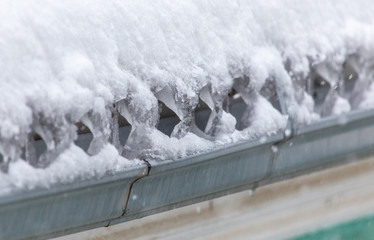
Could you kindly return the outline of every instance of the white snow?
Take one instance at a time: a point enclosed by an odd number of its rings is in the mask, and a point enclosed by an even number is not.
[[[24,188],[28,189],[32,189],[36,187],[49,187],[56,183],[67,183],[72,182],[77,179],[87,179],[93,176],[99,178],[109,173],[113,174],[129,167],[141,164],[141,161],[137,160],[129,161],[118,155],[117,151],[113,146],[109,144],[104,147],[100,153],[94,156],[90,157],[80,148],[73,144],[64,152],[49,166],[45,169],[34,168],[24,161],[16,161],[11,163],[7,174],[0,174],[0,195],[3,194],[8,193],[15,189],[20,189]]]
[[[370,0],[305,0],[263,1],[259,0],[205,1],[196,0],[176,1],[169,0],[105,1],[95,0],[67,1],[38,0],[32,1],[6,0],[0,2],[0,151],[3,157],[2,168],[8,170],[0,173],[0,195],[14,188],[32,188],[39,185],[48,186],[56,182],[69,182],[77,178],[104,174],[109,171],[118,171],[137,163],[137,158],[177,158],[213,148],[217,145],[247,139],[261,139],[284,128],[289,118],[299,124],[308,124],[327,115],[343,113],[352,109],[373,107],[374,31],[374,2]],[[223,103],[233,87],[247,105],[246,118],[247,128],[241,131],[235,130],[236,119],[224,110]],[[175,128],[170,138],[156,129],[159,118],[158,100],[162,102],[182,120]],[[72,142],[77,138],[75,123],[83,122],[95,136],[86,154]],[[120,146],[116,138],[118,130],[111,117],[117,110],[133,127],[125,146]],[[204,134],[194,125],[193,112],[200,98],[212,111]],[[261,94],[261,90],[269,80],[275,84],[278,96],[286,106],[283,115]],[[322,105],[316,106],[311,88],[314,79],[313,75],[325,80],[330,88]],[[46,142],[47,150],[38,161],[44,169],[31,166],[36,160],[31,147],[35,132]],[[343,92],[344,81],[343,72],[347,64],[359,75],[352,93]],[[27,162],[20,159],[26,146]]]

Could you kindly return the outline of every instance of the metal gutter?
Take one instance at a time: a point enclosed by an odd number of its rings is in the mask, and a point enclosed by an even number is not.
[[[49,236],[55,236],[97,227],[108,226],[110,219],[121,216],[124,212],[132,183],[138,178],[147,174],[147,166],[143,165],[113,176],[107,176],[101,179],[92,179],[72,184],[54,186],[50,189],[42,189],[31,191],[26,191],[9,196],[0,198],[0,239],[20,239],[39,238],[43,239]]]
[[[243,143],[190,158],[177,162],[151,162],[152,168],[148,176],[134,183],[126,212],[123,218],[110,222],[113,224],[179,207],[246,189],[250,189],[262,185],[325,168],[351,161],[360,160],[364,156],[374,153],[374,111],[367,112],[353,111],[342,116],[327,118],[303,128],[294,129],[292,137],[281,134],[274,136],[263,143]]]
[[[265,142],[255,141],[243,142],[227,146],[223,146],[208,152],[178,160],[161,161],[149,160],[149,165],[145,164],[115,175],[68,184],[54,186],[50,189],[27,191],[0,198],[0,239],[45,238],[118,223],[164,211],[220,196],[246,189],[252,189],[265,184],[350,161],[360,160],[361,156],[374,153],[374,111],[353,111],[342,116],[325,118],[308,126],[293,127],[292,135],[280,133],[268,138]]]
[[[355,158],[360,158],[360,155],[374,151],[374,111],[353,111],[341,116],[327,118],[313,124],[294,130],[294,134],[291,138],[279,145],[275,163],[271,173],[271,177],[275,177],[295,173],[300,170],[305,170],[321,166],[330,165],[335,161],[340,162],[344,159],[350,160],[355,160]]]
[[[135,182],[133,186],[124,218],[112,222],[115,223],[125,220],[137,218],[159,212],[167,209],[171,209],[200,201],[203,201],[219,195],[229,193],[233,189],[237,189],[243,186],[252,187],[265,176],[272,158],[271,146],[282,139],[282,135],[280,134],[269,139],[264,143],[247,142],[230,146],[207,153],[192,157],[179,161],[150,161],[152,167],[148,176]]]

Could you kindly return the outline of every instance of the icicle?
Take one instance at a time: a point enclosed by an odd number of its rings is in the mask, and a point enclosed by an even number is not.
[[[34,131],[41,136],[45,143],[47,147],[46,151],[40,156],[35,165],[37,167],[43,168],[51,164],[57,157],[61,153],[69,147],[76,137],[76,126],[71,122],[67,121],[65,117],[58,117],[53,119],[45,117],[41,115],[37,118]]]
[[[205,133],[210,136],[215,137],[220,133],[224,133],[225,129],[235,129],[235,124],[227,128],[222,128],[221,123],[222,125],[222,118],[223,114],[224,102],[228,95],[231,90],[231,86],[227,84],[225,85],[222,81],[222,86],[216,85],[210,83],[203,87],[200,92],[200,99],[207,104],[211,111],[205,130]],[[233,120],[228,122],[233,123]]]
[[[366,59],[361,57],[357,55],[353,55],[348,58],[346,62],[347,68],[351,69],[350,74],[347,76],[348,80],[352,81],[352,78],[356,77],[355,83],[352,90],[351,89],[350,100],[351,104],[354,109],[359,107],[361,103],[365,98],[365,92],[369,89],[371,84],[374,80],[374,60]]]
[[[135,88],[134,91],[129,91],[129,95],[124,99],[117,102],[117,108],[119,113],[131,124],[132,128],[130,134],[124,147],[123,155],[130,159],[147,157],[152,148],[152,136],[153,131],[158,131],[156,128],[159,118],[158,102],[155,96],[150,91],[148,87],[138,82],[128,87]],[[145,99],[143,95],[147,96]]]
[[[194,109],[196,108],[198,101],[198,96],[188,96],[182,93],[179,93],[177,88],[173,85],[172,87],[168,85],[154,95],[158,98],[157,99],[161,101],[170,109],[177,115],[181,122],[176,125],[171,135],[172,137],[181,138],[183,137],[190,131],[193,124],[194,113]]]
[[[238,78],[234,79],[234,82],[233,87],[240,95],[247,106],[243,114],[240,125],[242,129],[249,127],[251,124],[250,120],[250,116],[252,113],[254,108],[254,104],[256,103],[258,96],[259,93],[255,92],[253,88],[250,84],[250,78],[247,76],[243,76],[242,78]]]
[[[327,60],[326,61],[312,66],[312,71],[311,76],[314,81],[312,93],[315,100],[315,110],[322,116],[327,116],[334,113],[341,111],[345,111],[350,110],[346,107],[350,105],[346,100],[339,97],[339,93],[342,86],[343,72],[343,67],[338,63]],[[344,104],[344,110],[342,107],[339,111],[339,106],[343,106]]]
[[[35,137],[33,133],[29,133],[27,139],[27,141],[25,149],[25,155],[26,161],[30,163],[30,165],[35,166],[37,165],[37,159],[36,152],[34,144],[35,144],[34,137]]]
[[[117,104],[114,104],[113,107],[112,112],[111,125],[110,123],[111,129],[111,135],[109,140],[116,148],[121,154],[123,150],[123,147],[120,142],[119,135],[119,114]]]
[[[92,111],[87,114],[86,115],[86,116],[82,118],[82,122],[89,128],[93,135],[93,138],[87,151],[88,155],[94,155],[101,151],[102,148],[107,144],[110,137],[110,119],[107,117],[111,115],[109,109],[106,109],[106,114],[104,115]]]

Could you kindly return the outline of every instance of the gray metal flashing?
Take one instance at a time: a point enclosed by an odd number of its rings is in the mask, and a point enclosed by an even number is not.
[[[173,161],[163,161],[149,160],[149,164],[135,167],[114,175],[109,175],[99,179],[91,179],[68,184],[60,184],[47,189],[41,189],[16,193],[5,197],[0,197],[0,239],[46,238],[102,226],[110,225],[153,214],[246,189],[252,189],[258,186],[350,161],[356,161],[369,154],[374,153],[374,111],[354,111],[341,116],[326,118],[307,126],[298,126],[288,134],[282,132],[269,138],[264,142],[250,141],[219,147],[208,152]]]
[[[374,148],[374,113],[369,114],[360,112],[350,113],[334,118],[324,119],[310,126],[305,127],[303,130],[295,131],[295,134],[289,139],[281,144],[278,148],[277,157],[272,171],[272,175],[282,175],[294,171],[328,163],[332,161],[339,161],[341,157],[348,155],[353,157],[355,153],[366,152]],[[344,122],[340,119],[343,118]]]
[[[0,239],[44,238],[47,236],[56,236],[58,233],[65,234],[74,230],[82,230],[91,227],[105,226],[109,224],[110,219],[119,217],[123,214],[129,194],[132,183],[138,178],[147,174],[148,166],[138,166],[124,173],[117,176],[108,176],[101,179],[92,179],[73,184],[56,186],[48,190],[40,190],[20,193],[15,196],[10,196],[2,198],[0,204]]]
[[[269,142],[246,149],[235,146],[231,149],[230,148],[214,151],[210,154],[206,154],[198,157],[198,162],[180,167],[172,166],[181,164],[171,162],[165,164],[161,163],[151,168],[150,175],[134,183],[125,216],[128,216],[140,214],[144,211],[148,211],[170,205],[171,208],[183,201],[187,201],[204,196],[223,191],[227,191],[232,188],[253,183],[262,179],[265,175],[272,157],[271,147],[274,142],[268,141]]]
[[[209,200],[227,195],[250,189],[255,190],[259,185],[260,182],[247,183],[243,185],[233,187],[229,189],[216,192],[199,196],[186,200],[184,200],[170,204],[166,204],[162,206],[146,210],[143,210],[135,214],[126,214],[121,217],[114,220],[110,222],[110,225],[120,224],[121,223],[141,218],[159,213],[175,209],[193,204]]]

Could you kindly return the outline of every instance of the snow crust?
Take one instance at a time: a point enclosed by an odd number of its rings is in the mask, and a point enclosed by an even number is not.
[[[225,144],[246,139],[257,139],[274,133],[284,128],[289,119],[298,124],[308,124],[322,117],[361,108],[372,108],[374,104],[373,70],[374,34],[374,2],[369,0],[348,1],[318,0],[253,1],[233,0],[202,1],[198,0],[174,1],[168,0],[108,1],[62,1],[42,0],[28,1],[0,1],[0,152],[3,156],[0,174],[0,194],[15,188],[32,188],[39,185],[48,186],[56,182],[68,182],[80,177],[104,174],[109,171],[117,171],[140,163],[133,159],[149,158],[176,158],[213,148],[218,144]],[[156,129],[159,119],[159,100],[175,113],[181,121],[174,129],[170,138]],[[247,106],[243,120],[244,130],[235,129],[237,119],[223,109],[233,88]],[[95,137],[86,153],[74,144],[78,122],[84,123]],[[212,111],[206,129],[200,131],[194,122],[194,110],[201,99]],[[121,114],[133,127],[125,146],[120,144],[116,120]],[[282,114],[261,92],[273,85],[273,91],[284,105]],[[47,149],[37,160],[33,146],[33,134],[38,134],[46,143]],[[317,87],[328,87],[320,103],[313,92]],[[344,89],[347,81],[354,81],[354,87],[349,90]]]

